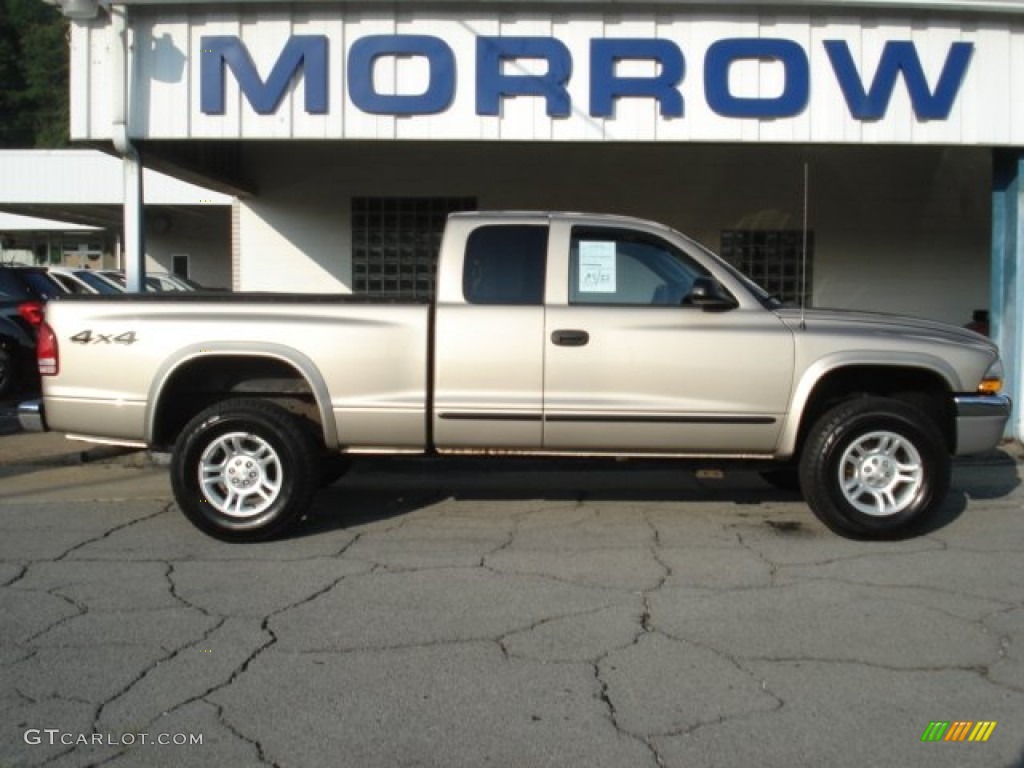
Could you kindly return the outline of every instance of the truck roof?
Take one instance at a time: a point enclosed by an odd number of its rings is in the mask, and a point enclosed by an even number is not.
[[[590,223],[597,221],[632,226],[639,225],[657,230],[668,231],[672,228],[655,221],[619,214],[574,212],[564,211],[496,210],[478,210],[453,212],[449,214],[449,219],[488,219],[492,220],[511,219],[519,219],[572,220],[576,219]]]

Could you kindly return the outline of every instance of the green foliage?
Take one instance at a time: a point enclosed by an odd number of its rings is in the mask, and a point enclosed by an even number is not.
[[[0,0],[0,147],[44,148],[65,146],[68,142],[69,116],[69,72],[68,23],[57,9],[38,0]]]

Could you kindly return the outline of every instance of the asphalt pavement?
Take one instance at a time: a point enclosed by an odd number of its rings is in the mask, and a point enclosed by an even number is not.
[[[956,465],[952,493],[935,528],[922,537],[890,543],[849,542],[825,530],[797,497],[771,490],[752,472],[702,472],[663,462],[366,461],[320,495],[308,520],[287,540],[228,546],[193,530],[172,504],[166,468],[143,452],[126,452],[7,429],[0,413],[0,766],[436,766],[440,767],[624,766],[1024,766],[1024,521],[1020,453],[1016,446]]]

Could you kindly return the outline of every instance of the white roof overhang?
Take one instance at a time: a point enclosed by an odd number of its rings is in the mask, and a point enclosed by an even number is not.
[[[1024,0],[715,0],[714,7],[725,7],[761,9],[805,9],[840,10],[874,8],[887,11],[944,11],[992,13],[1024,13]],[[445,7],[472,6],[475,10],[484,7],[524,7],[547,8],[563,6],[629,10],[656,7],[709,6],[708,0],[444,0]],[[49,4],[60,7],[68,18],[94,18],[100,8],[112,5],[131,6],[187,6],[191,7],[281,3],[280,0],[134,0],[43,0]],[[361,0],[350,4],[364,7],[389,6],[400,12],[402,5],[422,7],[431,5],[430,0],[404,4],[393,0]],[[322,3],[337,6],[337,0],[304,0],[310,4]]]

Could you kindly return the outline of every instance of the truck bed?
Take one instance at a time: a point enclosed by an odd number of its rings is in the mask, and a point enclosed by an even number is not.
[[[156,393],[171,391],[179,398],[201,398],[204,391],[231,389],[230,373],[206,371],[203,359],[236,355],[239,372],[253,354],[280,362],[279,378],[295,378],[295,400],[317,403],[326,434],[348,449],[423,450],[426,440],[429,304],[330,294],[186,293],[63,298],[47,306],[47,320],[66,332],[60,343],[61,370],[75,372],[72,378],[59,373],[47,381],[47,421],[52,427],[83,437],[95,437],[98,426],[103,426],[102,441],[160,445]]]

